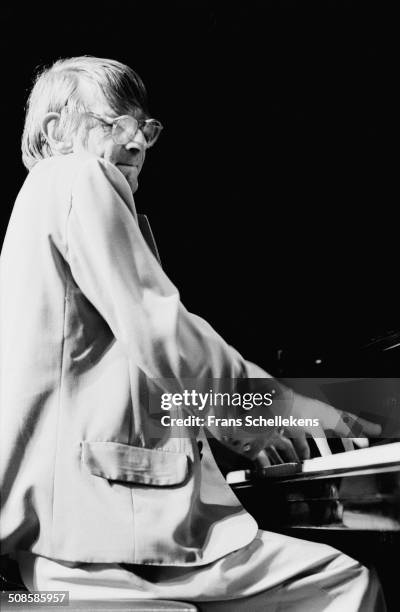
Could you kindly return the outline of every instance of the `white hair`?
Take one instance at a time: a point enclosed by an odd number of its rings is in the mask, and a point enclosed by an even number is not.
[[[134,109],[140,109],[147,114],[147,99],[145,87],[140,77],[129,67],[117,61],[88,56],[59,59],[52,65],[41,70],[37,76],[27,102],[25,122],[22,140],[22,159],[25,166],[29,169],[40,160],[52,156],[52,151],[42,131],[42,122],[47,113],[54,112],[60,115],[56,134],[60,139],[66,137],[78,129],[85,117],[84,113],[89,111],[87,97],[84,93],[82,85],[88,86],[96,94],[102,94],[112,109],[119,114],[130,112]]]

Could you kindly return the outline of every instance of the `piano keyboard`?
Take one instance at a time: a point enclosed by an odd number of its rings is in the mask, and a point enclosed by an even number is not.
[[[303,461],[301,472],[305,473],[311,473],[324,470],[349,469],[360,467],[383,465],[400,462],[400,442],[364,448],[326,456]]]
[[[295,475],[311,475],[323,472],[350,470],[384,467],[390,466],[390,464],[400,465],[400,442],[386,444],[339,453],[318,457],[311,459],[305,460],[301,463],[286,463],[265,467],[259,471],[259,476],[266,478],[280,478]],[[253,476],[252,470],[238,470],[227,474],[227,481],[230,485],[251,480]]]

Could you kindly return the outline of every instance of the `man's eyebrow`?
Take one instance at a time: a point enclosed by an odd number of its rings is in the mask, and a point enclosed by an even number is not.
[[[150,115],[145,111],[139,107],[125,107],[125,109],[120,109],[116,111],[109,109],[111,110],[102,116],[107,117],[105,118],[112,120],[122,116],[128,115],[133,117],[140,121],[141,120],[145,120],[150,118]]]
[[[138,119],[146,119],[148,118],[148,114],[141,108],[136,106],[132,106],[129,110],[127,114],[131,114],[133,116]]]

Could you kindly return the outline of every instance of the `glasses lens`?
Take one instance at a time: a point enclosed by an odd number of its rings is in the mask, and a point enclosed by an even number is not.
[[[152,146],[156,141],[162,129],[162,125],[159,121],[151,119],[146,121],[141,129],[146,140],[148,147]]]
[[[128,144],[130,142],[134,139],[139,129],[140,129],[146,141],[148,147],[152,146],[156,141],[163,127],[159,121],[152,119],[147,120],[139,123],[136,118],[129,116],[121,116],[114,121],[112,134],[115,143],[122,145]]]
[[[119,118],[114,122],[113,131],[113,135],[114,141],[118,144],[126,144],[134,139],[138,129],[138,124],[137,120],[133,117],[129,116],[124,116]]]

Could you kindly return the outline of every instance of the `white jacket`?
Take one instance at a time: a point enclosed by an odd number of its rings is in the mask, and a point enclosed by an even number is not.
[[[0,420],[1,554],[20,548],[55,559],[69,561],[185,565],[206,564],[252,541],[258,526],[237,501],[215,464],[202,431],[204,458],[200,461],[196,437],[192,431],[175,437],[170,429],[156,439],[151,430],[145,397],[150,379],[172,380],[183,389],[185,379],[265,377],[269,375],[242,359],[205,321],[187,312],[180,302],[178,291],[165,275],[139,230],[132,194],[126,179],[114,165],[87,154],[74,154],[41,160],[30,172],[16,201],[1,254],[0,300]]]

